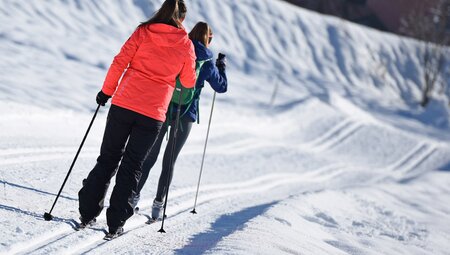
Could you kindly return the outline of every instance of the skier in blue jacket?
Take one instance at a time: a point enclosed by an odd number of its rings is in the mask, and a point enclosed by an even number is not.
[[[212,62],[213,54],[208,48],[213,36],[212,30],[208,24],[204,22],[198,22],[188,35],[194,44],[197,62],[204,61],[197,78],[195,95],[191,104],[181,106],[181,111],[182,115],[180,118],[178,131],[174,148],[174,164],[178,156],[189,135],[193,122],[197,122],[199,114],[198,108],[201,91],[206,80],[216,92],[223,93],[227,91],[226,62],[225,58],[217,59],[216,65]],[[164,123],[157,140],[148,154],[142,168],[142,175],[139,182],[136,196],[133,202],[135,207],[140,199],[140,193],[148,177],[150,171],[157,160],[161,145],[169,126],[171,126],[168,143],[167,143],[163,159],[162,170],[160,177],[156,196],[153,202],[152,211],[152,218],[155,220],[161,218],[163,203],[167,189],[168,177],[169,179],[169,186],[173,176],[173,164],[171,168],[170,158],[174,140],[175,120],[177,104],[172,103],[167,113],[166,123]]]

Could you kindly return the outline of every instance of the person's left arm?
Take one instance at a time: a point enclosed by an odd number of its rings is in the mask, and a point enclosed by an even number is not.
[[[106,95],[110,97],[113,95],[118,85],[119,80],[123,73],[128,67],[129,64],[132,60],[135,55],[137,50],[143,39],[143,35],[142,28],[138,27],[125,43],[122,47],[119,53],[115,56],[106,76],[102,89],[102,92]]]

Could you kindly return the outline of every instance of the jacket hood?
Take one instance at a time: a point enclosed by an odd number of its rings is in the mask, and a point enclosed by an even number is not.
[[[163,24],[159,23],[149,25],[146,29],[149,31],[149,36],[154,43],[159,46],[168,47],[172,47],[187,44],[189,41],[187,34],[184,28],[177,28],[170,25]]]
[[[193,42],[195,48],[195,52],[197,59],[197,61],[208,60],[206,59],[211,59],[213,58],[213,54],[212,51],[207,48],[204,44],[199,41],[195,40],[191,41]]]

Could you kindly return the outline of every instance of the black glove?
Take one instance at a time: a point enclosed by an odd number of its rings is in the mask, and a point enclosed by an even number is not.
[[[109,96],[103,93],[103,91],[100,91],[97,95],[96,100],[97,104],[102,105],[100,106],[105,106],[105,105],[111,96]]]
[[[226,67],[226,61],[227,63],[226,56],[227,55],[220,53],[219,52],[218,59],[216,61],[216,65],[219,70],[221,71],[225,71]]]

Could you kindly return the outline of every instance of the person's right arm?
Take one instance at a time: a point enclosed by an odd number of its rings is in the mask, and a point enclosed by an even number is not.
[[[197,84],[199,85],[203,85],[203,81],[208,81],[208,82],[215,91],[219,93],[225,93],[227,90],[227,78],[225,68],[219,68],[213,65],[212,61],[207,61],[202,67],[200,73],[198,77]]]
[[[139,46],[142,42],[143,38],[142,28],[138,27],[135,31],[125,43],[122,47],[120,52],[115,57],[109,69],[104,82],[102,89],[103,93],[108,96],[112,96],[117,88],[119,80],[125,70],[134,57]]]

